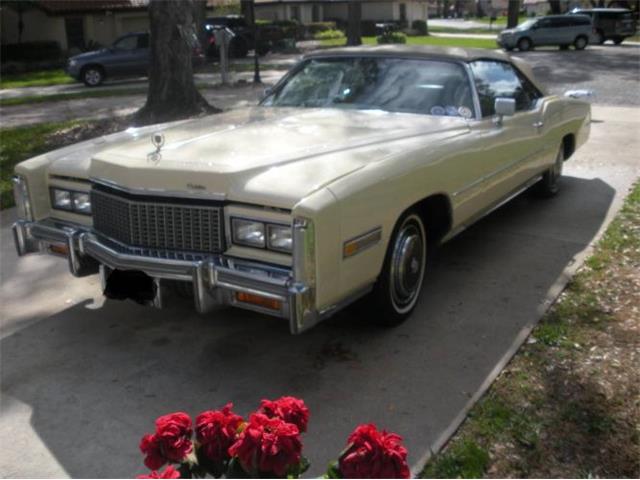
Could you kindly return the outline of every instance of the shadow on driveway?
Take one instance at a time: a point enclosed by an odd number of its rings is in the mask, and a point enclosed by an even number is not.
[[[374,328],[348,310],[301,336],[291,337],[283,321],[233,309],[206,316],[195,315],[186,301],[161,312],[130,303],[108,302],[101,308],[92,310],[82,303],[34,324],[2,340],[2,415],[6,414],[18,400],[32,408],[31,427],[71,477],[126,477],[145,472],[137,445],[141,436],[152,429],[156,416],[181,409],[193,415],[232,401],[243,416],[256,407],[261,399],[287,394],[303,397],[312,411],[309,433],[304,436],[305,452],[312,462],[311,475],[319,475],[344,446],[348,434],[358,423],[371,422],[404,435],[414,464],[453,421],[523,328],[536,322],[548,291],[572,259],[591,242],[605,218],[615,191],[601,180],[565,177],[559,197],[543,201],[525,193],[444,246],[429,273],[422,299],[410,321],[394,329]]]

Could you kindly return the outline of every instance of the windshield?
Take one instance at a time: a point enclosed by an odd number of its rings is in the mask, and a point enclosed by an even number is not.
[[[469,79],[463,67],[459,64],[451,62],[411,59],[361,57],[357,58],[324,58],[308,60],[294,70],[293,74],[278,88],[261,103],[266,106],[357,109],[374,109],[387,111],[434,115],[461,116],[467,118],[473,117],[473,105]]]
[[[532,19],[530,20],[528,20],[521,24],[516,27],[517,30],[526,30],[532,27],[537,21],[538,20]]]

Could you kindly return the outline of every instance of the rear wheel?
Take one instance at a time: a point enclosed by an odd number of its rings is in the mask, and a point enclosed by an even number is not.
[[[558,151],[554,164],[543,174],[543,178],[537,183],[535,189],[538,194],[543,197],[551,197],[556,195],[559,190],[559,182],[562,175],[564,160],[564,149],[562,144]]]
[[[427,239],[423,222],[420,216],[414,211],[409,211],[399,220],[389,245],[382,271],[373,291],[367,300],[367,308],[373,321],[378,324],[386,326],[394,326],[405,320],[412,312],[419,297],[426,269],[427,245]]]
[[[623,42],[624,38],[625,37],[615,37],[614,36],[613,41],[615,45],[619,45]]]
[[[584,36],[580,36],[575,39],[574,44],[574,48],[577,50],[582,50],[586,47],[588,43],[588,39]]]
[[[533,43],[530,39],[525,37],[526,38],[521,38],[518,42],[517,46],[520,51],[528,51],[533,47]]]

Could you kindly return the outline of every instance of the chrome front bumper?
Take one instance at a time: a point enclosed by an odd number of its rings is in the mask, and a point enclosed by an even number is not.
[[[142,271],[154,280],[156,294],[151,304],[161,309],[166,292],[166,280],[190,281],[193,286],[195,309],[204,314],[219,305],[230,305],[288,319],[291,333],[298,334],[335,312],[334,308],[320,313],[315,307],[315,270],[313,266],[313,241],[309,238],[313,233],[313,223],[298,220],[294,224],[294,269],[212,254],[203,259],[193,260],[171,259],[133,255],[116,250],[87,227],[51,219],[33,222],[19,219],[13,226],[14,241],[19,256],[37,252],[49,253],[52,245],[67,246],[69,269],[77,277],[100,273],[104,285],[111,270],[131,270]],[[281,308],[277,310],[237,301],[236,292],[252,294],[280,302]]]

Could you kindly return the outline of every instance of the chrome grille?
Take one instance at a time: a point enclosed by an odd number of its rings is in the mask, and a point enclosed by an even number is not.
[[[97,232],[129,246],[147,249],[193,252],[221,253],[224,245],[222,207],[207,204],[183,203],[183,201],[144,197],[137,197],[101,187],[94,186],[91,192],[94,230]]]

